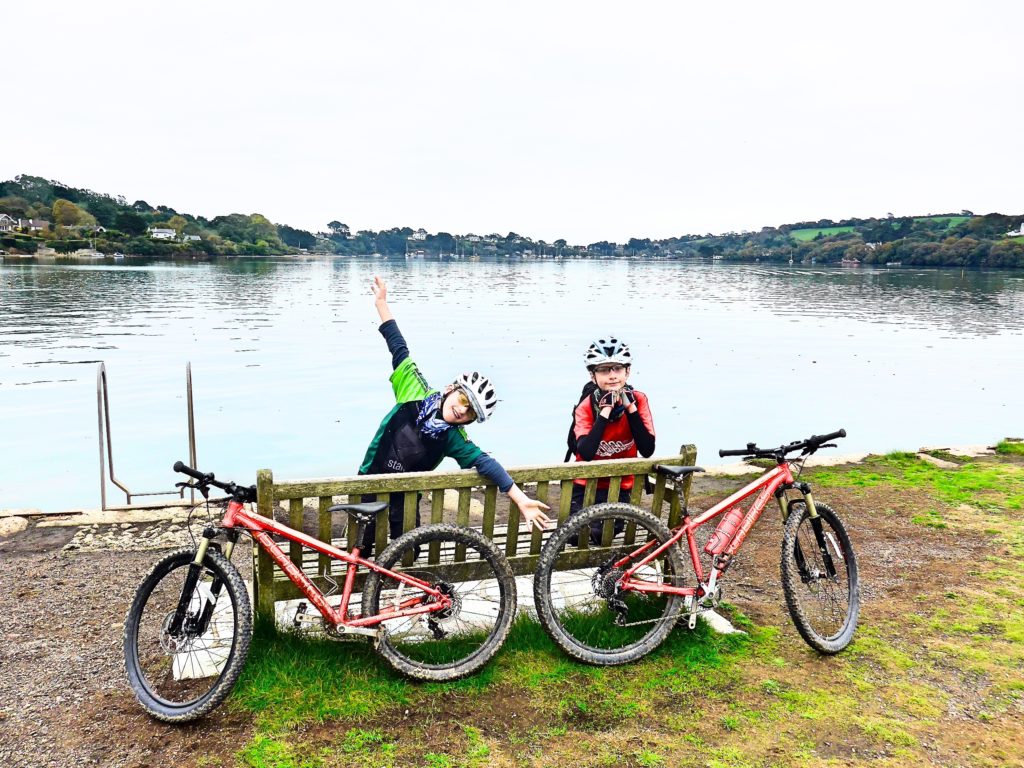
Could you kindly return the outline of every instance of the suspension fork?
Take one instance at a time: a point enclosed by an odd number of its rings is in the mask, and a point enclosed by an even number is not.
[[[197,632],[200,636],[205,633],[208,627],[214,611],[216,603],[223,588],[223,580],[219,577],[215,577],[210,588],[212,599],[207,602],[197,624]],[[240,532],[234,528],[227,531],[227,542],[224,548],[223,554],[229,562],[233,549],[239,538]],[[203,539],[208,541],[205,537],[205,530]]]
[[[792,485],[788,486],[781,486],[776,490],[775,495],[777,501],[780,509],[783,525],[787,523],[790,515],[792,511],[791,506],[791,501],[785,492],[790,488],[795,487],[803,493],[806,483],[799,486]],[[803,554],[801,549],[799,540],[795,541],[794,556],[799,573],[806,579],[807,571]],[[809,504],[809,509],[814,509]]]
[[[192,595],[198,583],[208,548],[215,532],[209,527],[204,530],[193,561],[189,564],[181,594],[171,623],[168,630],[172,636],[180,633],[190,605]]]
[[[837,571],[831,554],[828,549],[826,537],[824,531],[822,519],[817,512],[809,484],[802,482],[794,485],[801,493],[806,503],[810,523],[826,574],[830,578],[836,577]],[[801,550],[799,540],[795,542],[794,556],[801,574],[809,575],[805,565],[805,559]],[[784,520],[788,519],[789,509],[789,503],[780,498],[779,502],[783,509]]]
[[[169,631],[173,635],[179,634],[187,615],[192,596],[198,584],[203,568],[203,563],[212,541],[217,531],[212,527],[207,527],[203,532],[195,557],[188,567],[188,571]],[[202,613],[196,618],[195,633],[202,636],[208,627],[219,595],[223,588],[223,580],[215,576],[210,588],[211,598],[203,607]],[[224,551],[226,557],[230,558],[233,549],[239,538],[239,531],[232,529],[227,532],[228,541]]]

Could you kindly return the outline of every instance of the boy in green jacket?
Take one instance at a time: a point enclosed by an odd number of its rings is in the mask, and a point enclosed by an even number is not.
[[[397,403],[383,420],[371,442],[359,470],[359,474],[377,474],[434,470],[446,456],[455,459],[462,469],[474,468],[490,482],[496,484],[520,510],[528,525],[540,530],[550,527],[553,521],[543,512],[550,508],[540,501],[528,498],[515,484],[502,466],[468,439],[463,426],[474,421],[484,422],[493,414],[497,401],[495,391],[489,380],[477,372],[463,374],[440,391],[430,387],[414,361],[387,303],[387,287],[384,280],[375,275],[372,287],[381,324],[379,330],[384,337],[392,357],[393,372],[390,379]],[[402,533],[404,514],[402,495],[393,494],[389,511],[390,534],[393,539]],[[361,549],[364,557],[369,556],[375,537],[375,526],[368,526]],[[421,522],[417,509],[416,524]]]

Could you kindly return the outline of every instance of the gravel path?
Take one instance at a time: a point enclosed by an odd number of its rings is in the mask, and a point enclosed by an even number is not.
[[[127,524],[42,527],[30,520],[28,529],[0,541],[0,766],[16,768],[91,765],[140,768],[144,766],[191,765],[198,742],[202,740],[204,752],[217,744],[219,730],[233,734],[222,746],[226,755],[237,748],[238,723],[231,716],[191,727],[171,728],[150,719],[138,708],[125,680],[121,642],[124,616],[138,582],[167,549],[189,541],[188,531],[178,522],[166,521],[137,526]],[[250,562],[248,546],[233,559],[240,566]]]

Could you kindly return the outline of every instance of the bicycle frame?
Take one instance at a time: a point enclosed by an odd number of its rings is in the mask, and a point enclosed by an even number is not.
[[[794,483],[789,462],[784,462],[693,519],[686,515],[668,540],[649,553],[641,560],[624,572],[620,585],[622,591],[648,592],[678,595],[697,598],[713,592],[717,582],[778,489],[792,487]],[[759,491],[759,494],[749,508],[732,540],[722,553],[713,557],[709,578],[706,582],[694,531]],[[685,536],[698,586],[680,587],[667,584],[659,584],[634,577],[637,571],[657,558],[670,547],[679,544]],[[644,549],[654,547],[657,541],[652,541],[617,561],[613,567],[618,568],[623,566]],[[779,501],[785,517],[788,505],[784,497],[780,496]],[[809,492],[805,492],[809,507],[814,510]]]
[[[228,504],[221,526],[229,531],[242,529],[249,532],[255,540],[308,599],[326,621],[341,631],[350,629],[362,634],[377,634],[365,629],[389,620],[445,610],[451,606],[451,598],[423,581],[407,575],[391,571],[359,556],[357,547],[351,554],[261,515],[247,511],[241,503],[233,499]],[[357,570],[361,566],[377,573],[389,576],[402,583],[421,590],[421,594],[403,601],[370,617],[360,615],[350,616],[348,609]],[[281,549],[271,538],[272,533],[332,558],[348,563],[340,605],[336,608],[330,605],[325,595],[305,573]]]

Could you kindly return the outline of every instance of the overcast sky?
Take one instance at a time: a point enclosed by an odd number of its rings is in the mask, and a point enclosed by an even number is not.
[[[1024,2],[977,2],[573,3],[547,2],[197,2],[155,3],[54,0],[6,4],[2,15],[4,79],[0,180],[24,173],[205,216],[259,212],[279,223],[320,231],[335,218],[357,230],[407,226],[457,233],[516,232],[549,242],[562,237],[573,243],[749,229],[801,220],[959,211],[1022,213],[1024,204]]]

